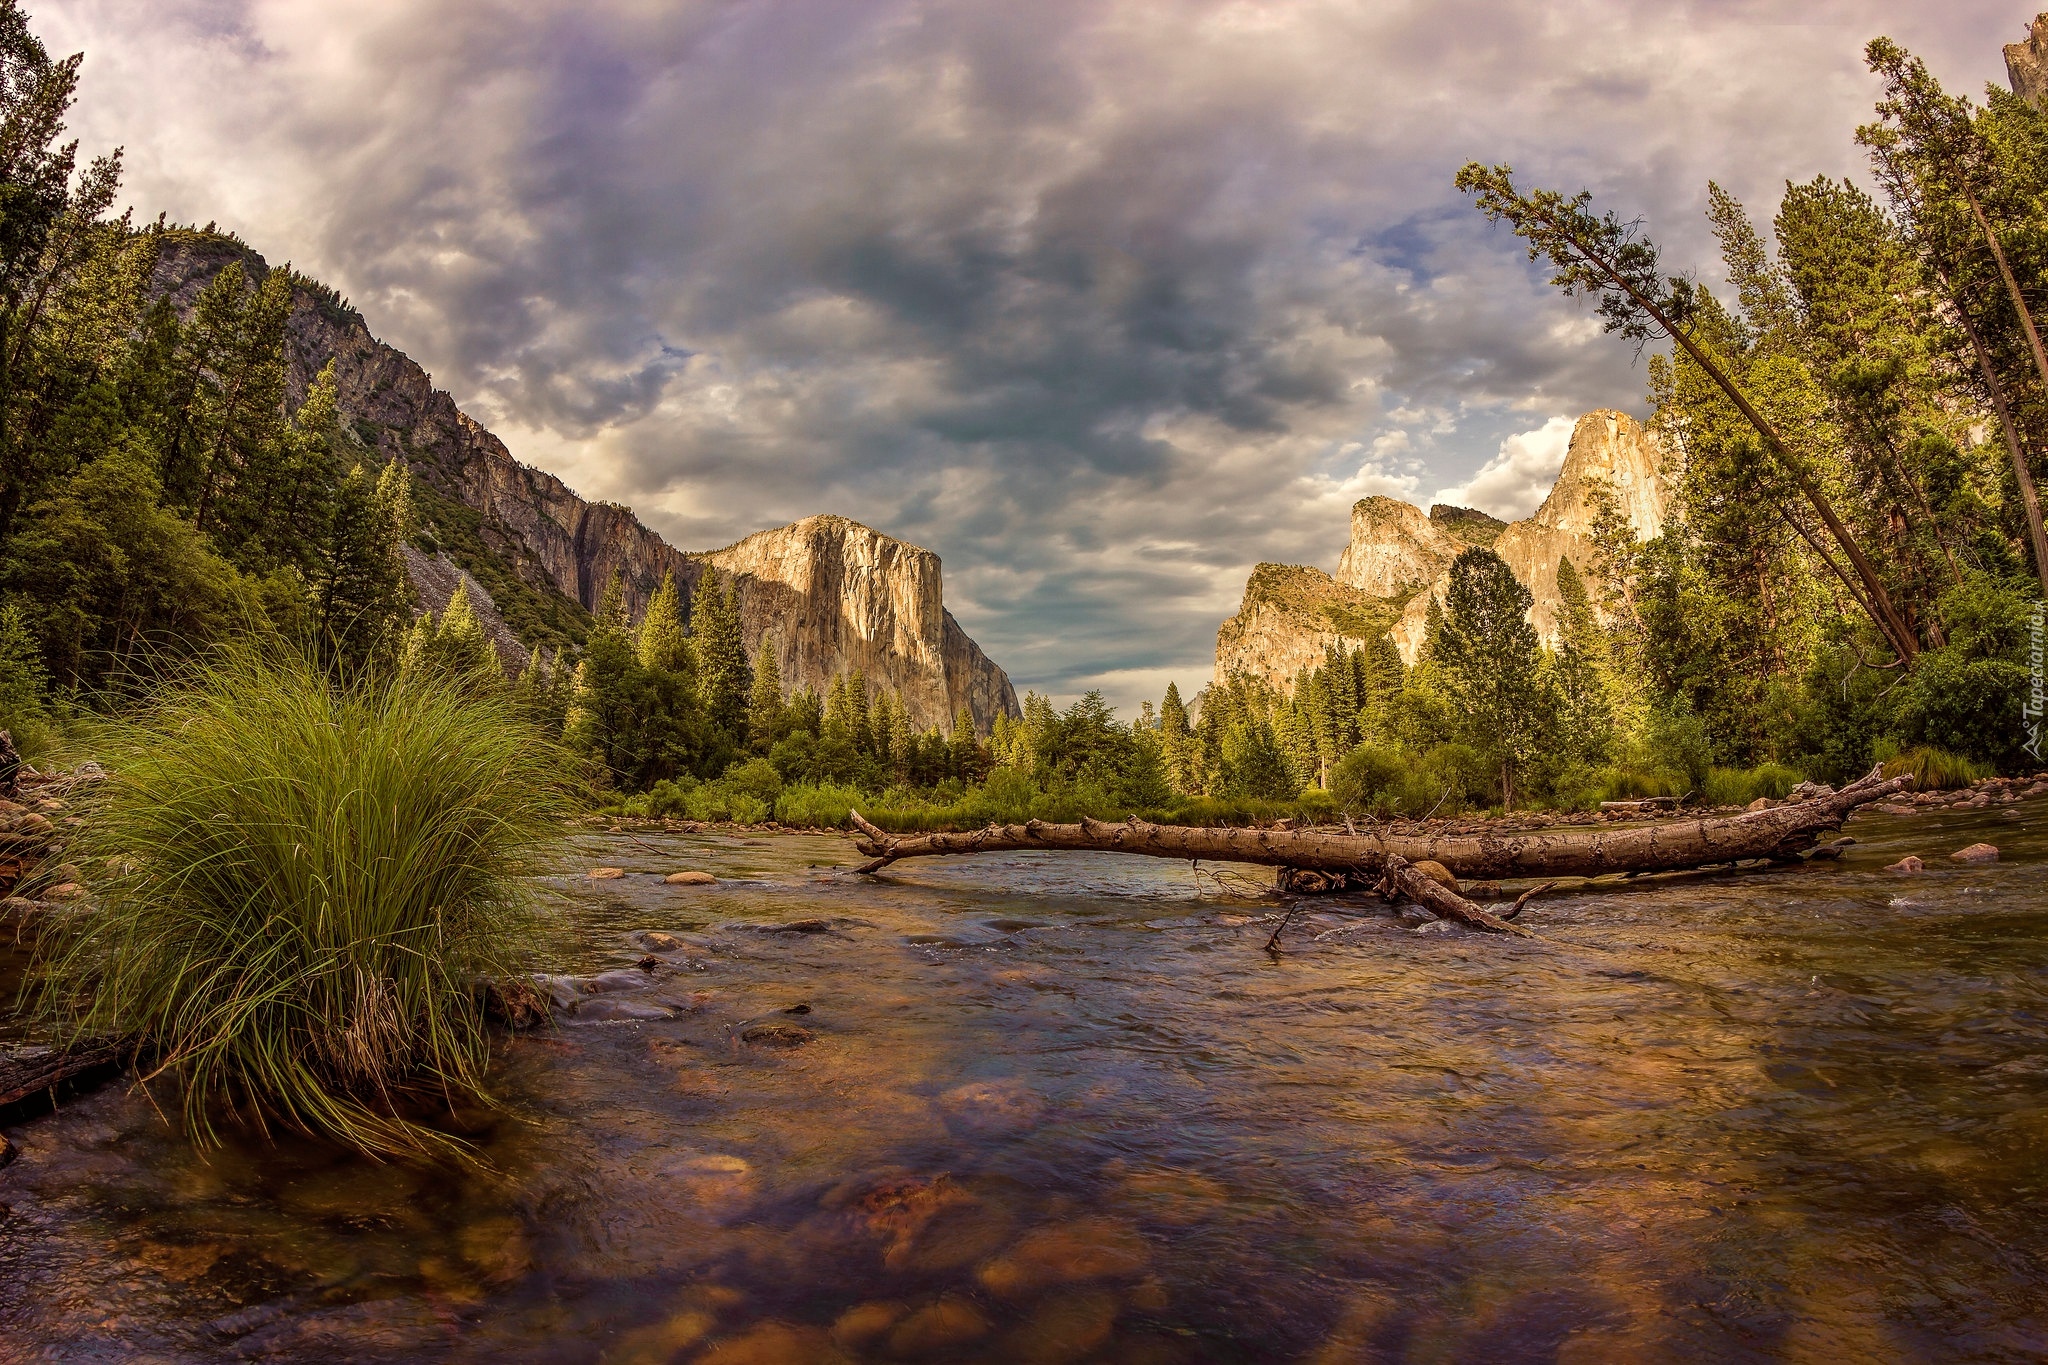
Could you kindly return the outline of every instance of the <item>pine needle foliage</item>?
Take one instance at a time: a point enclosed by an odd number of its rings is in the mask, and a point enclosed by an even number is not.
[[[490,1045],[474,988],[478,977],[510,971],[532,920],[528,877],[554,857],[566,807],[558,753],[506,698],[469,696],[448,682],[413,676],[342,688],[303,662],[242,655],[215,659],[143,712],[108,727],[101,753],[110,774],[92,799],[77,861],[92,870],[93,909],[69,925],[44,962],[42,1006],[82,1033],[143,1037],[153,1046],[157,1075],[177,1083],[189,1131],[210,1143],[221,1115],[327,1136],[374,1155],[456,1154],[461,1144],[406,1115],[480,1096]]]

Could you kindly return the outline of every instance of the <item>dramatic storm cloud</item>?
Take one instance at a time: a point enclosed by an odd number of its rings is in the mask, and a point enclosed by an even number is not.
[[[1258,559],[1335,565],[1355,497],[1455,489],[1504,516],[1534,508],[1573,416],[1597,405],[1643,411],[1641,367],[1449,188],[1465,159],[1513,162],[1529,183],[1591,188],[1712,278],[1701,211],[1710,176],[1768,215],[1786,178],[1863,172],[1849,137],[1874,97],[1859,47],[1882,31],[1923,53],[1953,89],[1980,90],[2031,11],[1978,0],[1782,3],[1214,3],[1165,0],[918,3],[860,0],[70,0],[34,13],[52,46],[88,53],[75,130],[91,149],[124,143],[137,212],[232,227],[261,251],[330,280],[523,458],[559,473],[587,496],[622,500],[682,547],[708,548],[812,511],[836,510],[940,552],[955,613],[1020,683],[1065,696],[1101,684],[1118,704],[1207,678],[1216,628]]]

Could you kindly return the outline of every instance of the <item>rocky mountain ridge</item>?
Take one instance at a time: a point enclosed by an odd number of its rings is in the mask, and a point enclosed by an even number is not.
[[[499,438],[459,409],[408,356],[374,338],[361,316],[323,287],[300,281],[287,327],[288,401],[295,405],[329,359],[335,363],[339,407],[363,442],[384,458],[405,458],[444,553],[408,559],[424,606],[439,610],[461,575],[503,654],[508,639],[553,650],[579,639],[599,596],[615,571],[636,615],[670,571],[687,596],[709,567],[734,577],[749,654],[766,638],[773,642],[786,687],[826,688],[836,672],[859,666],[874,685],[901,693],[914,726],[947,728],[963,706],[985,732],[998,714],[1020,714],[1013,686],[944,608],[939,557],[839,516],[819,516],[757,533],[724,550],[694,554],[675,549],[619,503],[586,501],[555,476],[517,461]],[[166,233],[149,288],[187,314],[206,284],[229,263],[239,263],[254,282],[269,266],[257,252],[218,233]]]
[[[1631,415],[1602,408],[1579,418],[1557,479],[1541,506],[1527,519],[1507,524],[1481,511],[1439,504],[1428,511],[1383,495],[1360,500],[1352,509],[1350,535],[1333,577],[1313,567],[1260,564],[1250,578],[1239,612],[1219,629],[1215,676],[1219,681],[1238,673],[1252,674],[1284,690],[1301,667],[1314,665],[1329,644],[1358,645],[1389,631],[1406,661],[1413,663],[1422,643],[1430,600],[1447,593],[1450,562],[1471,545],[1484,546],[1499,554],[1535,599],[1529,617],[1544,640],[1554,643],[1558,628],[1557,571],[1566,557],[1589,576],[1594,563],[1591,535],[1604,498],[1644,540],[1659,534],[1670,509],[1664,451]]]

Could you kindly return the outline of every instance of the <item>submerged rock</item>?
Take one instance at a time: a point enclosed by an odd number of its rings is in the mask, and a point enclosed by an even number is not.
[[[851,1359],[835,1346],[826,1332],[814,1327],[768,1322],[752,1328],[741,1335],[720,1341],[698,1358],[702,1365],[851,1365]]]
[[[1896,874],[1909,874],[1921,872],[1924,866],[1922,859],[1913,855],[1907,855],[1895,863],[1887,866],[1884,870]]]
[[[1098,1215],[1034,1229],[1005,1253],[985,1263],[976,1274],[983,1287],[1003,1298],[1019,1298],[1056,1285],[1135,1277],[1149,1266],[1149,1251],[1141,1235],[1131,1226]]]
[[[750,1026],[741,1031],[740,1037],[743,1042],[759,1046],[779,1048],[793,1048],[802,1046],[814,1040],[816,1035],[813,1031],[796,1025],[779,1023],[764,1023]]]
[[[670,885],[715,885],[718,878],[706,872],[693,870],[672,873],[663,878],[664,883]]]
[[[971,1304],[961,1299],[949,1297],[930,1303],[900,1322],[888,1336],[888,1351],[893,1356],[915,1358],[949,1354],[973,1343],[987,1335],[991,1328],[989,1320]]]
[[[682,951],[687,946],[683,940],[672,934],[656,930],[647,930],[636,936],[639,944],[649,951],[663,953]]]
[[[831,1340],[842,1348],[858,1352],[887,1334],[908,1310],[904,1304],[885,1301],[872,1301],[857,1305],[841,1314],[830,1330]]]
[[[1951,860],[1964,863],[1995,863],[1999,857],[1999,851],[1995,846],[1980,842],[1957,851],[1950,855]]]
[[[586,999],[574,1008],[570,1021],[580,1023],[666,1020],[674,1017],[674,1012],[666,1007],[646,1002],[604,997]]]

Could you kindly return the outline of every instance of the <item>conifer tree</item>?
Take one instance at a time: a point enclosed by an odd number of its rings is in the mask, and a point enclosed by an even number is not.
[[[890,712],[889,751],[893,775],[900,784],[912,781],[912,769],[916,756],[916,737],[910,725],[906,708],[899,697]]]
[[[756,754],[766,755],[789,731],[779,670],[770,638],[764,633],[756,654],[747,715],[749,746]]]
[[[665,573],[660,586],[648,602],[636,634],[636,653],[642,667],[676,673],[691,672],[691,645],[683,618],[680,596],[672,570]]]
[[[978,782],[985,774],[985,764],[971,711],[963,705],[956,714],[948,749],[948,761],[952,774],[964,782]]]
[[[404,637],[410,595],[389,511],[363,467],[358,465],[335,487],[326,540],[311,577],[317,647],[328,664],[354,675],[388,660]]]
[[[1434,634],[1433,652],[1471,740],[1489,757],[1498,776],[1504,806],[1512,807],[1517,773],[1535,754],[1545,726],[1538,639],[1526,616],[1533,599],[1500,557],[1489,549],[1471,548],[1460,554],[1450,569],[1449,603]]]
[[[593,613],[594,627],[629,635],[632,628],[631,614],[627,604],[623,582],[618,570],[614,568],[609,575]]]
[[[387,461],[377,480],[377,499],[390,523],[392,534],[397,544],[402,545],[412,540],[421,530],[421,521],[413,495],[412,478],[407,462],[401,455]],[[321,375],[330,395],[332,391],[332,361]],[[316,401],[309,396],[308,405]]]
[[[432,653],[434,666],[449,676],[480,685],[502,681],[502,666],[475,610],[465,581],[459,581],[435,629]]]
[[[857,667],[848,676],[846,689],[847,703],[847,718],[850,738],[857,752],[871,757],[875,751],[872,718],[867,680],[863,671]]]
[[[747,703],[752,671],[744,649],[742,625],[733,588],[722,584],[717,570],[707,568],[698,582],[691,605],[690,626],[697,657],[698,676],[705,708],[713,727],[736,749],[743,742]]]

